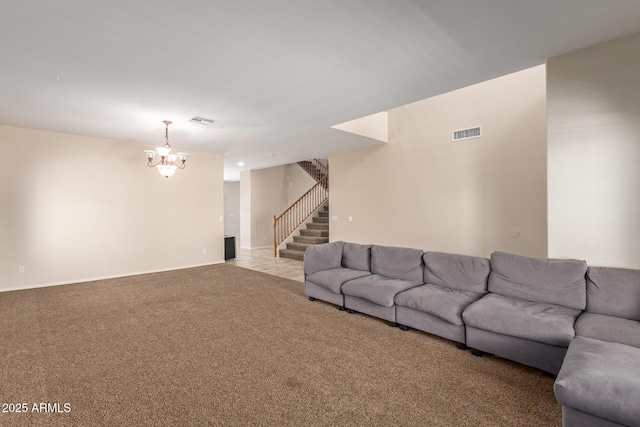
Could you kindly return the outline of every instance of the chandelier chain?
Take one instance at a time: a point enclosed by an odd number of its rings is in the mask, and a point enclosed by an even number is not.
[[[170,145],[168,137],[168,126],[173,122],[169,121],[163,121],[163,124],[164,122],[166,126],[165,133],[165,146],[170,147]]]

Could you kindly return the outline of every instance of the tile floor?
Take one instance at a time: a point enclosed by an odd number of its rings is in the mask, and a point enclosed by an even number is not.
[[[277,276],[282,277],[301,282],[304,282],[303,265],[302,261],[293,260],[285,258],[274,258],[272,248],[244,249],[241,248],[236,251],[236,258],[226,262],[237,266],[270,274]]]

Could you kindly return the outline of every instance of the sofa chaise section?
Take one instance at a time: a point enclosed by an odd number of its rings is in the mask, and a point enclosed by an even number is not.
[[[563,427],[610,427],[617,426],[640,427],[640,348],[577,336],[570,345],[563,364],[554,384],[554,391],[558,402],[562,405]]]
[[[410,327],[455,341],[460,349],[465,349],[466,337],[462,313],[469,305],[483,297],[487,291],[487,281],[490,271],[490,260],[483,258],[436,252],[426,252],[423,256],[424,266],[424,284],[400,293],[395,297],[396,311],[396,321],[402,330],[406,330]]]
[[[362,245],[339,241],[317,245],[310,245],[304,254],[305,293],[311,301],[318,299],[337,305],[339,309],[344,310],[344,296],[341,290],[342,285],[347,281],[370,275],[370,245]]]
[[[486,352],[552,373],[558,373],[570,342],[575,336],[574,322],[586,305],[586,262],[578,260],[537,259],[499,252],[491,254],[491,271],[488,281],[488,294],[468,307],[463,313],[466,330],[467,345],[473,348],[476,355]]]
[[[423,250],[374,245],[371,249],[371,275],[348,281],[342,285],[342,291],[345,295],[344,300],[345,307],[350,313],[359,312],[383,319],[388,321],[390,326],[396,326],[396,315],[394,299],[398,293],[423,284]]]

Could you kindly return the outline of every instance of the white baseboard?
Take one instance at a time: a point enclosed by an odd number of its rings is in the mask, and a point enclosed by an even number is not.
[[[111,279],[132,276],[178,270],[226,263],[223,259],[222,261],[184,266],[155,270],[144,271],[121,274],[112,275],[88,278],[85,278],[77,280],[45,283],[5,288],[0,288],[0,292],[5,292],[40,288],[53,286],[57,286],[80,283]]]

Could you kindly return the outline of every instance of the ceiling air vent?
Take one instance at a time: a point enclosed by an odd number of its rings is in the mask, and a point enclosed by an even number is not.
[[[203,125],[210,125],[214,123],[214,120],[204,118],[200,117],[193,117],[190,121],[190,122]]]
[[[477,126],[475,127],[458,130],[454,130],[452,133],[452,141],[457,141],[469,139],[482,137],[482,126]]]

